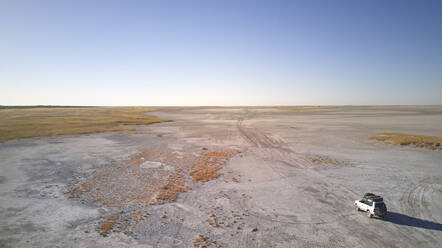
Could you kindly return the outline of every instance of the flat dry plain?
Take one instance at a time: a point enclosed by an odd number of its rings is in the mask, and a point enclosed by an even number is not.
[[[386,144],[381,141],[368,138],[379,132],[402,133],[442,137],[442,106],[379,106],[375,107],[344,107],[300,110],[268,108],[162,108],[148,114],[173,121],[134,126],[133,130],[9,140],[0,144],[0,247],[267,247],[440,247],[442,242],[442,153],[436,144],[431,144],[434,149]],[[366,191],[383,195],[389,211],[386,219],[371,219],[353,208],[353,201],[361,197]]]

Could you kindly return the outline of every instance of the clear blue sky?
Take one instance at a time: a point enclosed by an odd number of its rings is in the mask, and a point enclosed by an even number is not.
[[[346,104],[442,104],[442,0],[407,1],[380,0],[376,1],[316,1],[312,0],[300,1],[210,1],[110,1],[77,0],[73,1],[0,0],[0,105],[29,105],[38,104],[61,105],[323,105]]]

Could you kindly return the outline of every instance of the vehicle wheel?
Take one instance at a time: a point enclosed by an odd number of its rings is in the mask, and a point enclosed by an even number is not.
[[[356,205],[355,206],[355,210],[360,211],[359,207]]]
[[[373,215],[369,212],[371,211],[367,211],[367,216],[370,218],[372,218]]]

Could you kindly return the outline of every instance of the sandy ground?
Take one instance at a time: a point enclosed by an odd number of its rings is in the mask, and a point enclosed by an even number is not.
[[[367,139],[380,130],[438,136],[442,136],[442,107],[411,107],[373,107],[299,111],[289,111],[269,109],[171,109],[159,111],[153,114],[175,121],[137,127],[137,131],[129,131],[11,141],[0,144],[0,247],[191,247],[193,238],[199,233],[223,247],[441,247],[442,240],[442,153],[418,148],[394,146]],[[143,149],[160,145],[175,149],[190,147],[195,149],[208,148],[229,148],[247,147],[247,151],[231,158],[223,168],[221,177],[203,184],[199,183],[192,185],[192,190],[180,194],[175,202],[142,207],[151,214],[136,225],[131,236],[117,231],[103,238],[94,230],[99,220],[113,212],[113,208],[69,198],[66,192],[84,175],[116,161],[123,160]],[[385,219],[371,219],[353,208],[353,202],[366,192],[373,192],[384,196],[389,212]],[[342,166],[312,163],[311,157],[318,155],[344,162]],[[207,219],[217,219],[218,227],[210,226]]]

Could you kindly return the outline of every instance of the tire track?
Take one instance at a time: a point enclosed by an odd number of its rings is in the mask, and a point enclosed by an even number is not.
[[[426,218],[436,222],[440,222],[441,220],[435,217],[433,212],[436,212],[432,208],[435,208],[438,213],[442,213],[442,209],[440,203],[436,200],[432,200],[435,198],[442,198],[442,190],[441,192],[442,185],[437,182],[442,182],[442,178],[435,179],[431,177],[426,178],[419,183],[415,185],[408,191],[404,193],[400,200],[406,208],[406,211],[413,216],[422,218]]]
[[[241,136],[250,144],[255,147],[262,148],[267,148],[276,149],[288,152],[291,152],[291,150],[283,146],[287,145],[282,141],[279,141],[270,137],[266,134],[262,132],[258,132],[257,130],[253,130],[252,128],[244,127],[243,123],[245,119],[246,118],[240,117],[237,122],[237,128]],[[247,119],[251,118],[250,117],[250,114],[246,114]]]
[[[246,113],[245,117],[240,117],[237,122],[237,127],[240,134],[248,143],[254,147],[259,149],[259,155],[265,163],[279,178],[281,180],[292,188],[296,188],[299,186],[289,180],[285,180],[293,177],[287,175],[286,167],[297,169],[306,169],[311,168],[312,164],[311,161],[302,154],[297,153],[287,147],[285,142],[273,139],[264,133],[252,128],[249,128],[244,125],[244,121],[250,119],[251,117],[250,113]],[[336,214],[331,218],[319,218],[318,220],[304,221],[296,221],[297,217],[296,215],[279,214],[276,217],[263,211],[264,212],[253,210],[248,206],[246,206],[246,201],[241,199],[238,203],[243,210],[247,208],[251,210],[250,214],[255,217],[268,221],[292,225],[315,225],[326,224],[339,221],[343,218],[353,216],[357,213],[344,211],[340,214]],[[309,170],[303,170],[303,173],[310,177],[320,181],[326,185],[325,187],[339,189],[343,190],[347,196],[355,194],[354,192],[339,185],[329,185],[328,181],[321,175],[316,172]],[[336,209],[343,209],[344,206],[340,206]],[[284,166],[275,165],[275,162]]]

